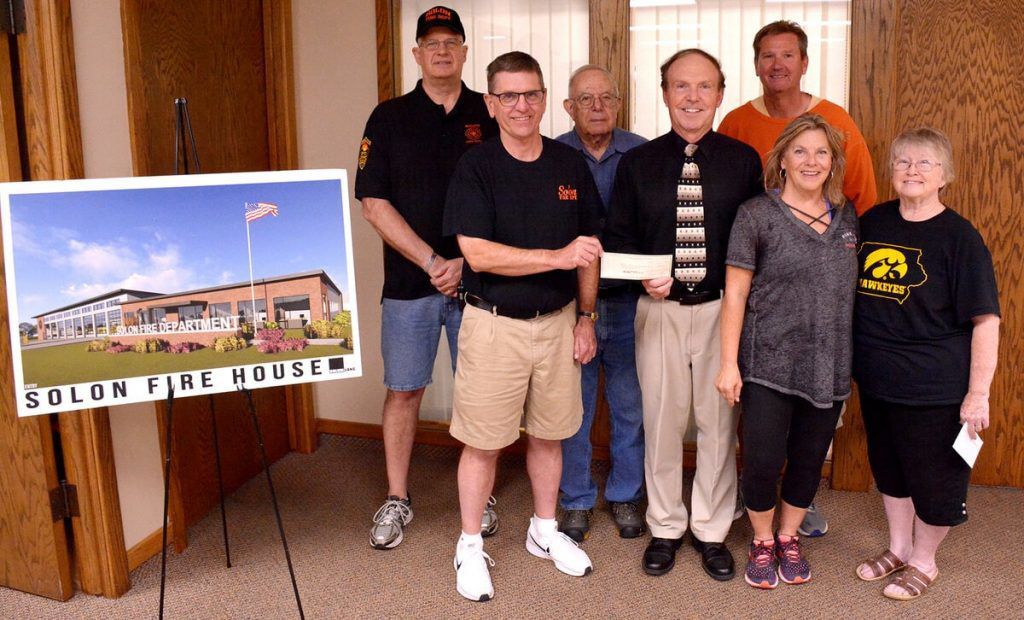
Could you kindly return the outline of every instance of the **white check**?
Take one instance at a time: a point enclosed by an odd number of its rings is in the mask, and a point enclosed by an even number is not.
[[[671,254],[657,255],[628,254],[605,252],[601,258],[601,278],[632,280],[645,280],[671,276],[673,256]]]

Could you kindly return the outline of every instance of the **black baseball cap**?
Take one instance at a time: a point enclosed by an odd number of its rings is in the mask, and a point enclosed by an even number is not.
[[[437,27],[443,27],[448,29],[465,38],[465,31],[459,15],[453,9],[443,6],[436,6],[429,9],[419,16],[417,23],[416,34],[417,40],[425,36],[430,29]]]

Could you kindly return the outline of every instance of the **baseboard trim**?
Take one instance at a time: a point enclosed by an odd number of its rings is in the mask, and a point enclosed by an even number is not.
[[[133,570],[160,552],[162,539],[162,528],[154,531],[139,542],[127,550],[128,562],[128,571]]]
[[[322,433],[382,440],[382,425],[320,418],[316,423],[316,433]],[[414,441],[419,444],[458,447],[463,444],[448,433],[448,424],[434,421],[419,421]],[[688,440],[684,445],[684,470],[694,470],[696,461],[696,443]],[[610,459],[608,446],[593,446],[592,458],[605,461]],[[525,434],[521,430],[519,440],[505,450],[512,453],[525,453]],[[827,459],[822,468],[822,478],[830,478],[832,471],[831,459]],[[737,448],[737,468],[742,466],[741,456]]]

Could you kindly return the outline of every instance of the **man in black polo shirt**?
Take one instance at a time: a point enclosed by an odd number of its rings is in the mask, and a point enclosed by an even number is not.
[[[645,436],[645,477],[649,502],[646,519],[653,536],[641,563],[648,574],[661,575],[673,569],[676,552],[689,525],[705,571],[715,579],[726,580],[734,577],[734,561],[724,544],[735,510],[737,479],[735,456],[736,421],[733,409],[717,394],[714,384],[720,361],[719,318],[729,234],[738,208],[743,201],[762,192],[760,158],[753,148],[711,130],[715,113],[723,98],[725,81],[717,59],[699,49],[688,49],[675,54],[661,66],[661,84],[672,127],[671,132],[625,153],[618,169],[605,236],[607,251],[674,256],[672,276],[643,281],[645,292],[638,301],[636,343],[638,372],[642,390]],[[698,429],[696,466],[690,515],[682,499],[683,439],[692,407]]]
[[[593,570],[588,556],[566,534],[557,531],[555,512],[561,469],[561,440],[573,436],[582,422],[580,367],[595,354],[594,311],[598,281],[600,198],[587,164],[574,148],[540,136],[546,96],[541,70],[535,59],[519,51],[497,57],[488,67],[488,108],[499,124],[501,137],[467,153],[460,161],[450,185],[445,213],[444,233],[456,235],[466,260],[463,277],[466,305],[455,380],[451,434],[465,444],[458,470],[462,532],[455,554],[457,591],[469,600],[484,601],[494,596],[480,533],[481,517],[493,485],[500,450],[518,439],[520,420],[526,413],[527,467],[533,492],[534,513],[526,537],[526,549],[535,556],[552,561],[560,572],[581,577]]]
[[[354,195],[361,201],[363,214],[383,239],[385,276],[382,298],[382,353],[387,391],[382,418],[389,494],[375,516],[370,540],[372,547],[389,550],[402,542],[404,526],[413,518],[407,485],[408,471],[421,400],[431,377],[442,325],[447,335],[454,370],[461,313],[456,297],[464,261],[453,239],[442,237],[441,226],[447,185],[459,157],[470,148],[497,134],[497,127],[488,114],[481,94],[468,89],[460,78],[467,55],[464,29],[457,12],[441,5],[427,10],[418,19],[413,57],[423,73],[413,92],[378,105],[368,121],[360,147]],[[493,533],[498,521],[489,505],[482,523],[485,533]]]

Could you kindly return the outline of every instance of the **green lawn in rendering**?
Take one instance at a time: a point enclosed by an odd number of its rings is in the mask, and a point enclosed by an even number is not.
[[[114,354],[103,352],[88,352],[88,342],[79,342],[70,344],[26,350],[22,352],[22,359],[25,383],[41,388],[60,385],[102,381],[133,376],[145,376],[179,372],[186,372],[209,368],[216,368],[351,354],[352,350],[336,345],[311,345],[302,351],[289,351],[265,355],[253,346],[240,351],[217,352],[210,347],[183,354],[160,352],[142,354],[133,352]]]

